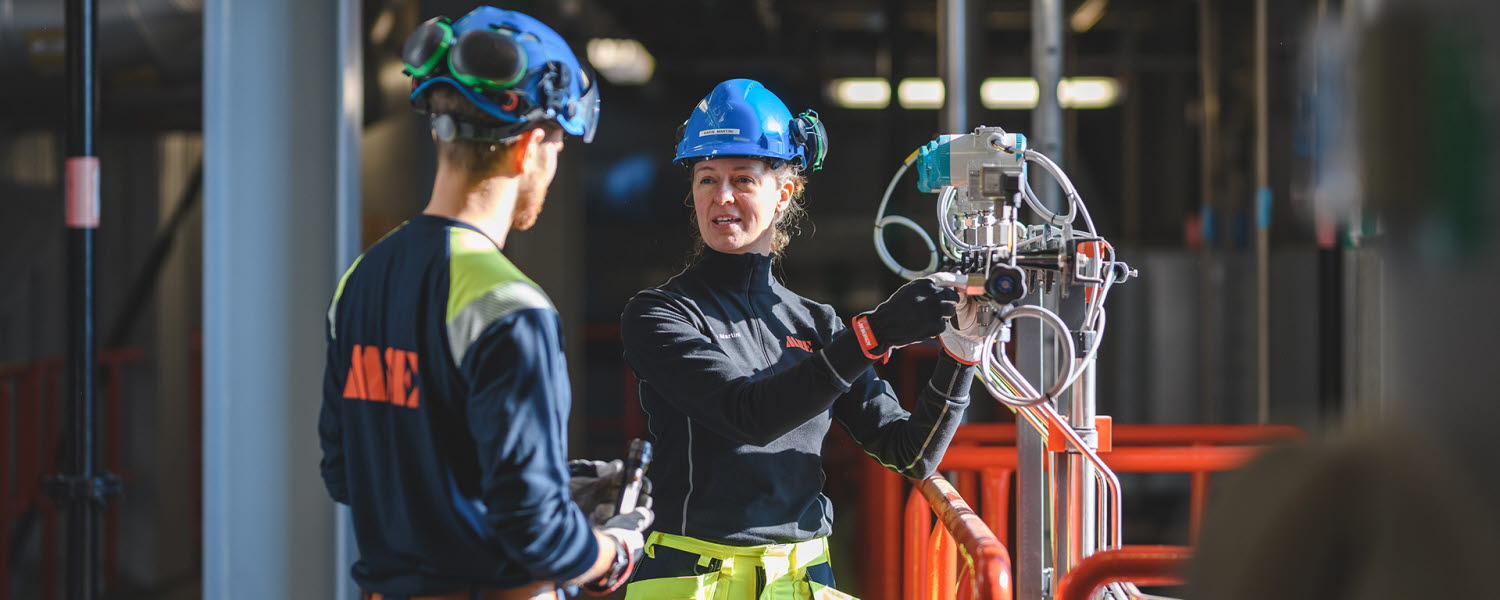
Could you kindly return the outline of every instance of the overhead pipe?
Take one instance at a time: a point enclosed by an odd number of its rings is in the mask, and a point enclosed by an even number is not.
[[[169,76],[198,77],[202,53],[182,51],[202,37],[202,4],[191,0],[131,0],[127,2],[106,2],[95,11],[96,44],[109,48],[108,54],[99,56],[95,65],[106,70],[145,63],[152,64]],[[65,16],[58,12],[55,0],[7,0],[0,12],[0,74],[13,78],[27,74],[47,74],[49,69],[62,66],[56,43],[66,44],[65,40],[54,38],[55,32],[66,29]]]

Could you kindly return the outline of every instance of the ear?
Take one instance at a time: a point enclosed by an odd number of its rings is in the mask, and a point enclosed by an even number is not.
[[[795,183],[789,180],[787,183],[781,186],[779,199],[775,211],[779,213],[785,210],[790,203]]]
[[[512,145],[509,158],[507,162],[512,172],[519,174],[524,172],[529,163],[534,159],[534,155],[540,151],[540,146],[545,136],[545,131],[541,128],[533,128],[519,135]]]

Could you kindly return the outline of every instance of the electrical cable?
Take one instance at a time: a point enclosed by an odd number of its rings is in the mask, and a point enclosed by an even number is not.
[[[884,216],[889,200],[898,182],[917,157],[918,151],[913,151],[904,161],[887,186],[877,213],[873,234],[877,254],[884,265],[898,275],[908,280],[913,280],[930,274],[936,270],[938,262],[938,250],[930,236],[915,222],[905,216]],[[927,247],[930,254],[930,260],[927,266],[919,271],[907,269],[898,263],[890,253],[883,240],[883,228],[891,225],[899,225],[915,232],[922,240]]]
[[[1044,170],[1048,172],[1061,187],[1067,199],[1069,206],[1069,211],[1067,215],[1059,215],[1045,208],[1030,189],[1029,182],[1023,177],[1021,183],[1023,196],[1031,208],[1048,223],[1059,226],[1073,222],[1078,212],[1077,207],[1081,202],[1079,194],[1069,178],[1052,160],[1039,152],[1031,149],[1025,149],[1023,156],[1025,161],[1039,164]]]

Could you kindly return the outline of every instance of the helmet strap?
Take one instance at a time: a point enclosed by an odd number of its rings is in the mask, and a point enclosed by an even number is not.
[[[505,144],[512,141],[527,129],[535,124],[531,122],[522,122],[513,124],[495,125],[479,124],[447,114],[430,114],[430,123],[439,140],[450,142],[460,140]]]

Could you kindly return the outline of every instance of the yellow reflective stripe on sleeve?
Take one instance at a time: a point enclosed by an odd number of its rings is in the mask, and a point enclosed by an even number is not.
[[[341,276],[328,310],[328,318],[329,334],[332,339],[337,339],[336,328],[336,308],[349,278],[364,257],[364,253],[360,253]],[[410,222],[403,222],[382,236],[376,243],[384,240],[407,225]]]
[[[337,306],[349,278],[364,256],[362,252],[352,263],[341,277],[337,286],[328,310],[328,320],[329,334],[332,339],[337,339],[336,326],[336,312]]]
[[[455,365],[461,364],[469,346],[493,323],[516,311],[531,308],[552,308],[548,299],[542,291],[528,281],[517,280],[496,285],[487,292],[474,299],[447,322],[447,327],[450,349]]]
[[[469,347],[491,324],[518,310],[533,308],[555,310],[546,294],[506,258],[488,237],[476,231],[461,227],[451,227],[450,232],[449,287],[445,320],[450,351],[455,365],[460,365]]]
[[[476,299],[492,290],[497,284],[520,280],[536,285],[508,260],[488,237],[476,231],[462,227],[451,227],[450,232],[450,248],[449,291],[445,321],[451,321],[461,311]]]

